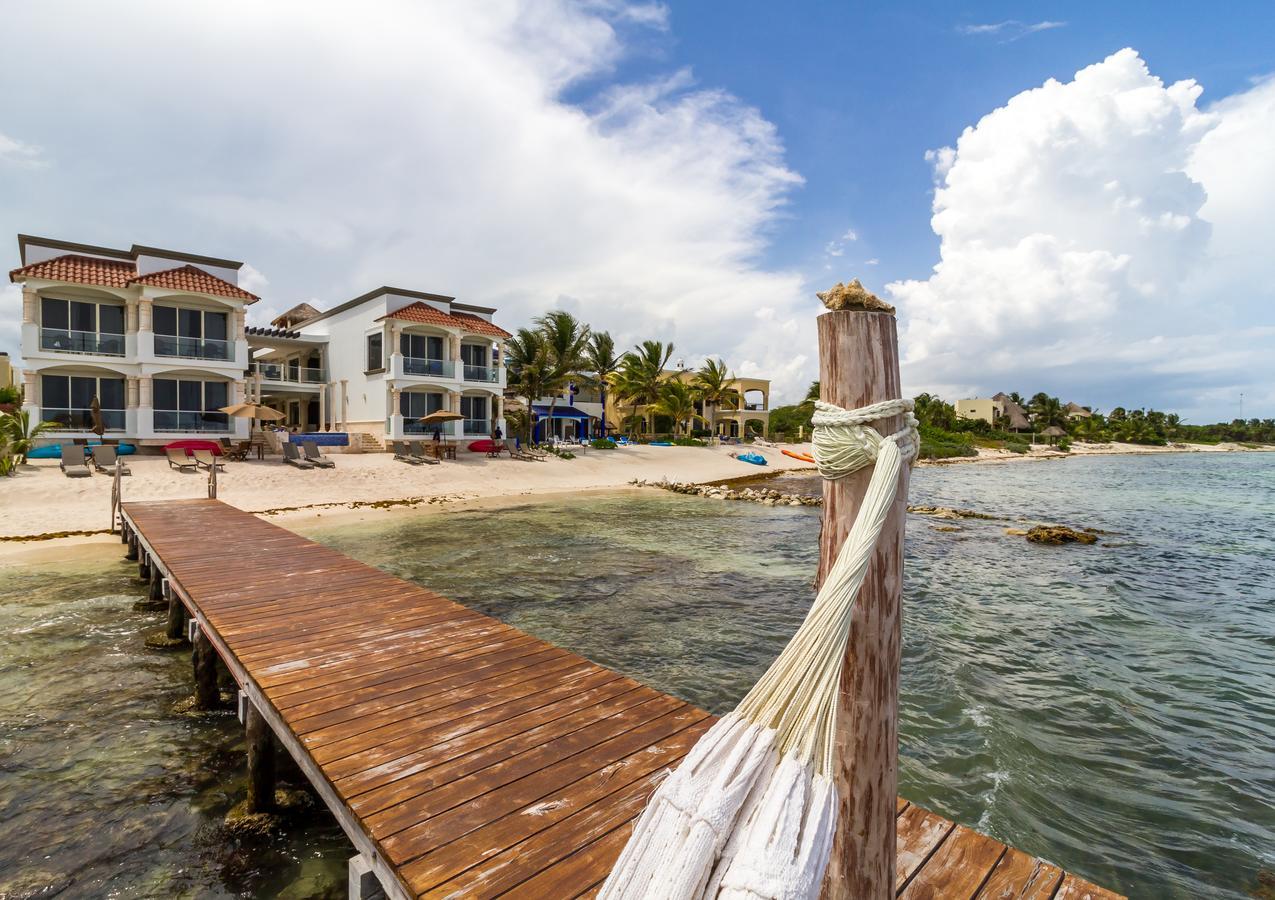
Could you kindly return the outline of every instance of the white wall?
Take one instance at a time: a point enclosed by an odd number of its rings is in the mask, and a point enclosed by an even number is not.
[[[370,332],[384,329],[384,322],[375,321],[387,313],[386,298],[382,296],[318,321],[311,326],[301,326],[302,335],[325,334],[329,336],[327,351],[330,381],[339,382],[344,378],[347,382],[346,388],[349,405],[345,418],[351,423],[378,422],[383,424],[388,414],[386,394],[388,373],[366,375],[366,335]],[[386,336],[383,348],[387,356],[391,349]]]

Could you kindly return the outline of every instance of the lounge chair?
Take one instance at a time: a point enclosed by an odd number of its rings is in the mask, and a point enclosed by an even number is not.
[[[296,444],[289,442],[282,443],[283,457],[283,462],[302,469],[313,469],[315,464],[302,458],[299,453]]]
[[[101,445],[93,448],[92,458],[93,466],[97,471],[109,474],[113,474],[118,467],[121,475],[132,475],[129,467],[117,457],[116,448],[112,446]]]
[[[524,448],[524,452],[531,458],[539,461],[543,461],[547,459],[550,453],[534,445],[529,444]]]
[[[329,458],[323,457],[316,442],[312,441],[305,441],[301,443],[305,460],[311,462],[314,466],[322,468],[335,468],[335,461]]]
[[[395,460],[414,465],[420,465],[424,460],[412,457],[405,442],[399,441],[393,441],[392,446]]]
[[[409,454],[411,459],[417,462],[432,465],[440,464],[439,458],[427,456],[424,450],[423,442],[419,441],[414,441],[409,443]]]
[[[60,466],[66,477],[84,477],[92,474],[85,460],[84,446],[64,443],[60,447]]]
[[[507,438],[504,441],[505,449],[509,454],[511,458],[526,461],[532,461],[535,459],[519,448],[515,439]]]
[[[192,453],[196,466],[210,470],[215,466],[221,471],[225,470],[222,462],[209,449],[194,449]]]
[[[168,448],[166,451],[167,460],[171,468],[176,468],[179,470],[193,470],[197,469],[197,463],[189,457],[185,449],[177,448]]]

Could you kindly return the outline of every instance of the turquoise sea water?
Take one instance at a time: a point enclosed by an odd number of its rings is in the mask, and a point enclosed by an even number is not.
[[[1275,855],[1275,455],[1115,457],[920,469],[913,476],[912,501],[1112,530],[1097,547],[1038,548],[1003,533],[1013,522],[962,521],[958,532],[938,532],[932,519],[909,516],[901,716],[901,794],[930,808],[1135,897],[1246,897]],[[242,790],[242,752],[234,719],[184,719],[169,709],[189,688],[189,660],[144,653],[139,640],[154,620],[128,610],[138,590],[126,565],[109,560],[70,571],[0,570],[0,630],[8,644],[0,660],[0,897],[52,882],[68,896],[255,896],[339,894],[347,848],[335,826],[321,818],[260,848],[227,842],[217,823]],[[780,649],[810,604],[819,510],[709,501],[648,490],[491,510],[395,517],[371,526],[307,529],[310,536],[715,711],[728,710]]]

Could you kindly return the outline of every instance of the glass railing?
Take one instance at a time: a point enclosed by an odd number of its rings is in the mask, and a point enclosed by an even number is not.
[[[53,423],[59,429],[91,431],[94,426],[92,411],[88,409],[42,408],[42,421]],[[125,431],[125,410],[104,410],[99,411],[107,431]]]
[[[251,365],[252,371],[259,373],[265,381],[290,383],[321,384],[327,381],[326,372],[323,368],[309,367],[290,367],[285,364],[256,362]]]
[[[465,434],[490,434],[490,424],[488,420],[484,419],[470,419],[466,418],[463,422]]]
[[[758,403],[747,403],[743,405],[743,409],[747,411],[764,411],[766,408],[764,404]]]
[[[454,422],[436,423],[427,423],[405,418],[403,429],[405,434],[422,435],[432,436],[437,429],[444,437],[455,437]]]
[[[164,356],[213,360],[229,360],[234,356],[231,342],[223,340],[176,336],[172,335],[154,334],[154,351],[156,356]]]
[[[454,374],[454,363],[450,360],[409,357],[404,356],[403,361],[403,372],[407,375],[432,376],[452,378]]]
[[[230,430],[229,417],[226,413],[216,412],[198,412],[155,410],[153,414],[154,418],[154,430],[158,432],[226,432]]]
[[[465,364],[463,368],[464,380],[468,381],[493,383],[497,381],[498,377],[498,369],[493,367],[478,365]]]
[[[125,355],[125,335],[51,328],[41,328],[41,350],[119,356]]]

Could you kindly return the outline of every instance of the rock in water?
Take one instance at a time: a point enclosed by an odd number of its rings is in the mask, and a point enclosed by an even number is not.
[[[1061,525],[1039,525],[1031,527],[1026,533],[1026,541],[1034,543],[1052,545],[1060,545],[1070,543],[1077,543],[1089,545],[1097,543],[1098,539],[1095,534]]]

